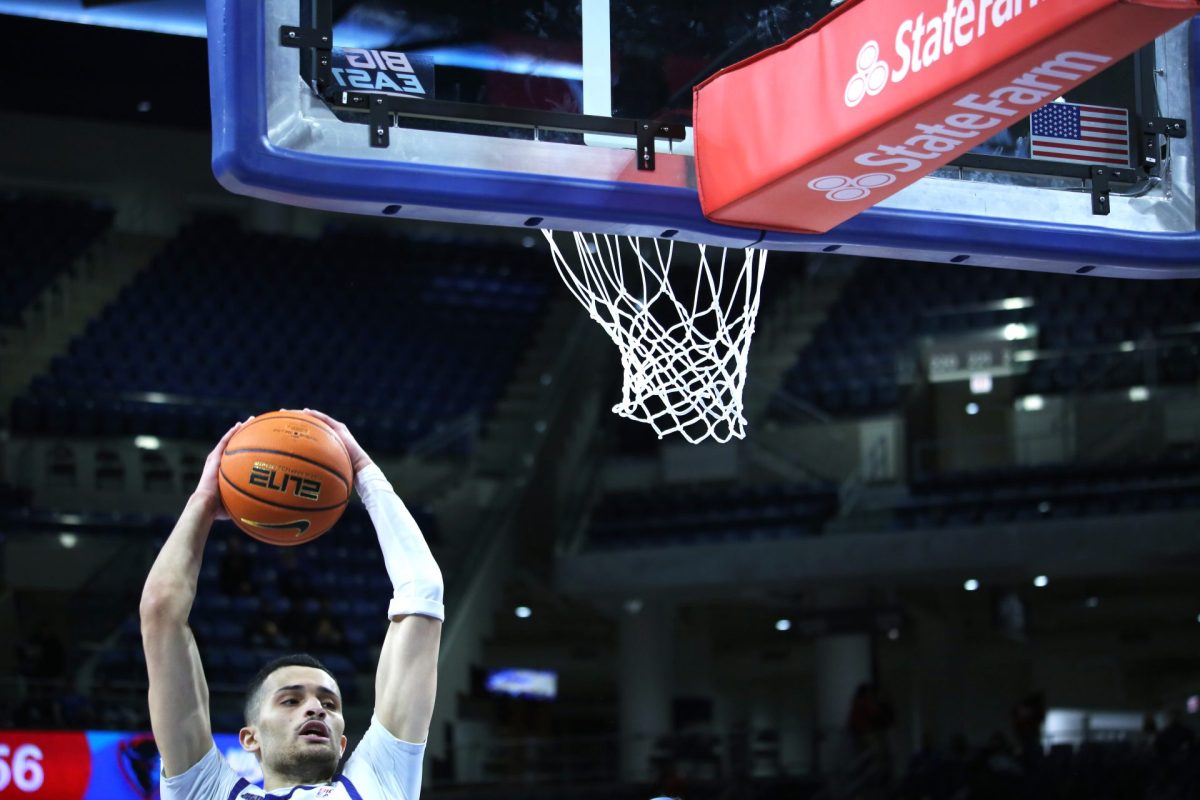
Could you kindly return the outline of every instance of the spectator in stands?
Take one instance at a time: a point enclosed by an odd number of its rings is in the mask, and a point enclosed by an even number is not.
[[[973,773],[972,785],[974,789],[971,796],[979,798],[993,798],[1004,800],[1021,796],[1020,790],[1024,777],[1024,770],[1003,732],[995,731],[980,751]]]
[[[1156,717],[1153,712],[1148,712],[1144,714],[1141,732],[1140,744],[1143,749],[1152,751],[1158,734],[1158,726]]]
[[[246,553],[240,537],[231,537],[228,541],[227,548],[219,563],[218,581],[221,592],[227,596],[247,596],[253,593],[250,562]]]
[[[25,642],[21,648],[19,658],[21,674],[39,681],[49,681],[60,680],[64,677],[66,666],[66,652],[63,643],[51,628],[48,622],[44,620],[39,623],[34,632]]]
[[[863,683],[857,688],[846,724],[856,753],[869,758],[872,773],[879,784],[890,785],[892,778],[891,750],[887,736],[894,721],[894,714],[891,704],[883,696],[878,686],[873,683]]]
[[[292,642],[283,632],[274,616],[265,613],[259,615],[247,626],[246,637],[250,644],[256,648],[286,651],[292,648]]]
[[[1168,724],[1157,734],[1154,743],[1154,748],[1157,755],[1162,758],[1170,758],[1190,751],[1196,747],[1196,734],[1190,727],[1185,724],[1182,714],[1178,708],[1174,708],[1170,711]]]
[[[339,627],[325,604],[320,612],[316,616],[308,646],[317,650],[337,650],[344,646],[345,640]]]
[[[1028,695],[1013,705],[1010,711],[1013,733],[1016,740],[1017,754],[1027,767],[1042,755],[1042,733],[1046,712],[1046,702],[1044,693],[1039,690]]]
[[[17,664],[19,673],[24,679],[25,692],[16,710],[17,723],[24,727],[58,727],[61,723],[60,697],[65,690],[66,666],[66,650],[62,641],[55,633],[47,621],[41,620],[33,632],[17,649]]]
[[[278,589],[281,596],[285,598],[291,603],[293,610],[299,609],[307,599],[315,597],[321,599],[314,586],[311,578],[306,578],[300,567],[298,558],[294,550],[286,549],[280,554],[280,569],[278,573]]]
[[[1197,796],[1197,784],[1200,780],[1200,766],[1197,762],[1196,735],[1186,723],[1180,710],[1174,707],[1169,714],[1168,722],[1157,735],[1154,741],[1153,761],[1151,772],[1151,796],[1157,799],[1193,798]]]
[[[266,792],[282,789],[294,800],[314,798],[374,800],[419,796],[422,761],[434,703],[437,662],[444,609],[442,576],[418,527],[382,473],[342,423],[312,411],[336,432],[350,454],[357,487],[379,537],[384,563],[395,591],[388,607],[389,628],[382,647],[376,680],[376,705],[371,725],[339,775],[338,765],[347,745],[341,693],[335,677],[315,657],[299,654],[271,661],[253,679],[245,703],[245,725],[239,733],[240,745],[260,761]],[[262,790],[251,788],[227,763],[213,742],[207,686],[197,648],[187,623],[195,598],[203,551],[213,521],[224,516],[217,485],[218,464],[226,446],[241,424],[230,429],[208,456],[198,484],[147,576],[139,609],[148,676],[151,724],[161,755],[163,777],[160,787],[163,800],[224,800],[231,797],[263,797]]]
[[[847,727],[858,751],[870,746],[878,746],[880,740],[894,723],[894,713],[890,704],[883,696],[876,684],[863,682],[858,688],[853,699],[847,723]]]

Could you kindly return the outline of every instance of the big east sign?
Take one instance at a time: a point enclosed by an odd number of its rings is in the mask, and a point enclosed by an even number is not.
[[[1056,99],[1200,10],[1200,0],[850,0],[813,27],[785,43],[724,70],[696,87],[694,117],[697,179],[702,208],[710,220],[731,225],[795,232],[824,232],[896,192]]]
[[[427,96],[432,88],[432,61],[426,56],[410,56],[401,52],[366,49],[348,48],[334,50],[331,72],[340,89],[395,95]]]

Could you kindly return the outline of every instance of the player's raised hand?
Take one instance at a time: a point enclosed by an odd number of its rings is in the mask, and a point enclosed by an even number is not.
[[[220,499],[219,480],[219,468],[220,462],[228,443],[235,433],[247,423],[254,419],[253,415],[244,422],[238,422],[225,433],[211,452],[207,456],[194,494],[204,501],[207,508],[213,515],[214,519],[225,519],[229,518]]]
[[[303,412],[317,418],[329,426],[340,437],[350,456],[354,473],[356,474],[363,468],[371,464],[372,460],[361,446],[357,442],[345,424],[322,412],[311,409],[305,408]]]

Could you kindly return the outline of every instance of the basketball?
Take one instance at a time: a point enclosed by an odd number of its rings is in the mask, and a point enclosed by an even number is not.
[[[316,418],[300,412],[282,411],[259,415],[239,430],[230,440],[220,460],[220,492],[222,501],[233,522],[248,535],[262,542],[282,546],[294,546],[314,540],[329,530],[341,516],[348,503],[353,483],[352,463],[345,446],[333,430]]]

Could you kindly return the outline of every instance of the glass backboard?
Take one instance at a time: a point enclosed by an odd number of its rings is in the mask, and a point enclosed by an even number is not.
[[[965,156],[825,234],[805,235],[743,229],[711,223],[700,211],[691,145],[692,87],[715,72],[803,31],[839,4],[828,0],[692,2],[651,0],[447,0],[433,5],[386,0],[266,0],[253,4],[209,0],[215,173],[233,191],[287,203],[354,213],[467,223],[643,235],[733,246],[851,254],[1136,278],[1200,276],[1194,199],[1193,82],[1194,23],[1179,27],[1060,99],[1058,112],[1098,114],[1107,131],[1097,162],[1124,169],[1109,189],[1108,214],[1094,214],[1090,164],[1046,138],[1056,108],[1019,122]],[[367,108],[378,98],[403,98],[402,113],[371,114]],[[648,139],[636,136],[638,124],[651,124],[653,169],[640,169]],[[1182,136],[1162,136],[1162,120],[1180,120]],[[812,131],[781,131],[780,135],[817,135],[821,120],[812,120]],[[797,80],[822,80],[820,64]]]

